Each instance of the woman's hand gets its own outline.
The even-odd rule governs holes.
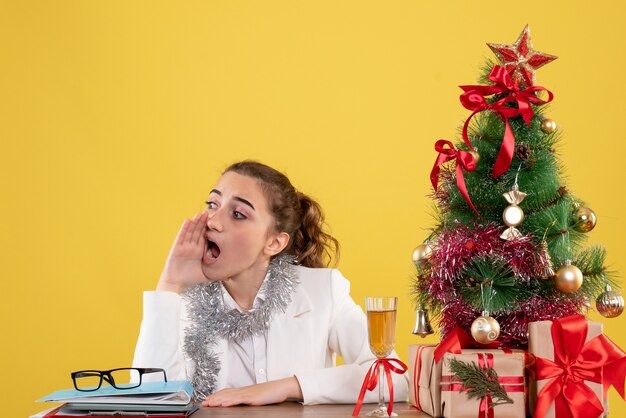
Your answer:
[[[180,229],[168,256],[166,263],[156,290],[165,290],[180,293],[187,288],[208,281],[202,271],[201,262],[206,246],[206,240],[205,235],[207,228],[207,211],[200,214],[196,214],[192,220],[186,219]]]
[[[212,407],[219,406],[226,407],[240,404],[255,405],[263,405],[279,403],[289,400],[297,401],[301,401],[303,397],[299,383],[295,377],[291,377],[282,379],[235,389],[227,388],[210,395],[202,402],[202,406],[208,406]]]

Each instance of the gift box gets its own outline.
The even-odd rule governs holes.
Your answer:
[[[442,372],[442,362],[435,359],[435,352],[438,346],[432,345],[409,345],[409,362],[408,366],[409,376],[409,402],[420,411],[422,411],[434,417],[442,417],[441,402],[441,390],[440,383]],[[527,355],[527,351],[518,349],[504,350],[498,349],[461,349],[459,353],[466,354],[491,353],[495,356],[507,355],[519,359],[525,367]],[[525,386],[525,393],[527,394],[527,386]]]
[[[514,355],[506,355],[507,353],[501,350],[475,350],[471,353],[466,352],[470,350],[463,350],[462,354],[448,353],[444,355],[442,365],[441,388],[441,402],[442,416],[448,418],[474,418],[478,417],[491,418],[526,418],[525,384],[524,371],[525,373],[524,356],[519,351]],[[513,402],[494,405],[496,400],[492,398],[492,394],[488,391],[485,397],[479,399],[475,398],[469,398],[461,383],[450,369],[450,362],[451,358],[469,365],[473,363],[483,369],[493,368],[498,376],[498,381],[508,396]]]
[[[414,406],[420,411],[422,411],[434,417],[440,417],[441,413],[440,390],[441,362],[436,363],[434,357],[435,345],[409,345],[409,362],[408,366],[409,374],[409,398],[410,404]]]
[[[587,412],[585,416],[602,417],[608,415],[608,404],[603,397],[603,368],[601,364],[596,366],[594,372],[589,372],[590,366],[596,363],[594,354],[586,356],[580,357],[581,352],[593,349],[587,344],[596,337],[601,336],[603,331],[602,323],[586,320],[583,316],[578,315],[557,320],[533,322],[529,324],[529,352],[534,359],[534,364],[532,368],[530,387],[530,405],[531,411],[535,411],[539,403],[543,404],[540,409],[546,418],[554,418],[564,416],[569,416],[567,411],[560,408],[571,408],[578,410],[584,408]],[[570,373],[574,378],[577,374],[576,368],[580,370],[580,375],[593,376],[595,381],[576,378],[576,382],[571,382],[575,387],[571,387],[577,399],[573,405],[566,405],[567,402],[562,394],[563,387],[559,387],[559,382],[563,380],[563,373]],[[563,364],[561,359],[567,362],[566,358],[573,358],[572,364]],[[589,359],[588,364],[584,365],[584,357]],[[538,400],[542,395],[544,400]],[[554,369],[554,371],[545,371],[549,369]],[[590,410],[596,411],[593,415]],[[561,403],[557,408],[556,403]],[[573,360],[583,358],[579,361]]]

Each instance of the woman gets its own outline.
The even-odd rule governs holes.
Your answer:
[[[321,209],[315,201],[295,190],[286,176],[270,167],[254,161],[243,161],[227,168],[210,194],[206,211],[184,222],[170,252],[156,290],[144,293],[144,316],[133,362],[134,367],[163,367],[171,380],[191,379],[195,390],[194,398],[206,406],[227,406],[239,404],[261,405],[296,400],[309,404],[324,403],[354,403],[367,370],[375,359],[368,347],[366,317],[349,295],[349,283],[338,270],[324,268],[324,258],[339,250],[337,241],[323,230],[324,221]],[[405,376],[394,376],[395,400],[406,400],[407,382]],[[335,366],[335,354],[342,355],[345,365]],[[365,402],[376,402],[377,395],[369,392]]]

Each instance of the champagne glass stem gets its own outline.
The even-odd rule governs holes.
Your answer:
[[[384,397],[384,387],[385,379],[384,366],[381,364],[379,364],[379,404],[378,406],[381,411],[386,410],[386,407]]]

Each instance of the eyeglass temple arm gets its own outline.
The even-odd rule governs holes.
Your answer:
[[[165,370],[161,368],[140,368],[142,369],[137,369],[142,373],[151,373],[162,372],[164,376],[164,381],[167,382],[167,376]]]

